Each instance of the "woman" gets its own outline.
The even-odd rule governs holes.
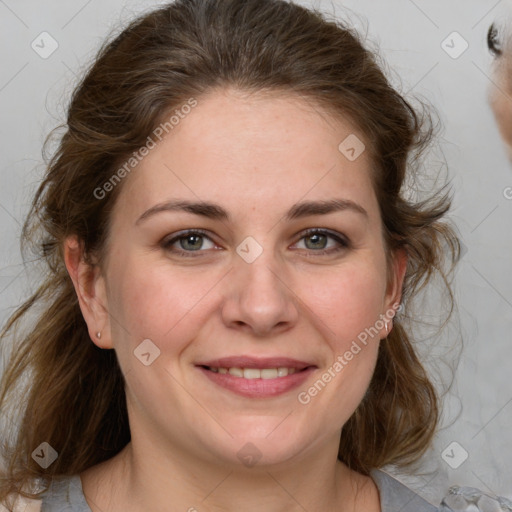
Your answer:
[[[20,339],[2,383],[1,406],[16,405],[13,392],[30,376],[16,437],[6,448],[8,468],[2,479],[2,499],[22,494],[39,498],[43,510],[116,511],[198,510],[291,511],[301,510],[430,511],[438,510],[379,468],[389,464],[404,467],[417,460],[429,446],[438,419],[438,398],[396,310],[407,305],[435,272],[442,272],[444,257],[457,258],[458,240],[442,218],[450,206],[446,194],[418,204],[404,199],[404,182],[418,153],[428,142],[432,130],[393,88],[353,30],[296,5],[279,0],[179,0],[140,18],[103,49],[72,97],[66,131],[35,198],[23,235],[39,244],[49,269],[45,282],[8,322],[5,336],[39,305],[43,306],[31,331]]]

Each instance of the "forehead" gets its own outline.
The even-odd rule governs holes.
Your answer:
[[[140,163],[140,170],[133,175],[139,186],[155,188],[156,182],[147,174],[158,174],[158,169],[171,168],[178,173],[186,172],[187,184],[195,190],[204,190],[205,185],[211,189],[212,180],[228,178],[233,186],[241,182],[264,186],[271,178],[275,187],[279,187],[279,179],[288,182],[295,180],[299,183],[317,182],[320,189],[323,175],[335,166],[342,167],[341,171],[325,178],[326,182],[342,178],[346,183],[350,175],[363,174],[367,179],[370,163],[367,151],[354,161],[350,162],[338,147],[348,136],[362,145],[367,145],[362,134],[347,119],[328,113],[319,106],[298,95],[241,94],[235,91],[220,91],[198,98],[198,106]]]
[[[208,200],[225,206],[242,220],[247,209],[256,209],[269,217],[278,216],[292,204],[301,200],[319,200],[343,197],[360,203],[375,218],[379,217],[377,201],[371,177],[372,170],[369,152],[365,148],[352,162],[340,149],[340,143],[350,137],[356,137],[364,148],[368,143],[349,121],[340,116],[333,117],[315,105],[297,96],[285,97],[262,95],[246,96],[222,92],[197,98],[197,105],[190,114],[143,159],[124,184],[116,209],[129,217],[158,203],[175,198]],[[362,146],[355,147],[358,152]]]

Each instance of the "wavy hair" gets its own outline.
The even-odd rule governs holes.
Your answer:
[[[141,147],[163,118],[192,97],[197,98],[217,88],[232,87],[245,92],[271,91],[301,95],[334,115],[350,119],[366,137],[373,165],[373,181],[381,212],[388,256],[402,247],[409,255],[403,292],[405,306],[434,275],[441,275],[449,288],[444,261],[456,262],[459,242],[451,226],[443,218],[450,206],[450,196],[446,191],[417,203],[404,196],[405,181],[434,132],[429,110],[416,110],[388,81],[374,52],[367,49],[358,34],[347,23],[283,0],[178,0],[137,18],[117,36],[104,44],[72,96],[63,133],[37,191],[23,229],[23,239],[46,264],[44,277],[34,294],[16,310],[3,328],[2,345],[15,344],[0,386],[0,410],[18,410],[19,419],[3,449],[6,468],[0,476],[0,501],[10,493],[24,493],[23,486],[36,478],[48,483],[53,476],[77,474],[117,454],[130,440],[123,376],[113,350],[101,350],[91,342],[63,256],[63,241],[72,234],[80,240],[85,256],[105,256],[111,211],[123,182],[99,200],[97,191],[112,177],[115,170]],[[439,415],[438,395],[415,351],[411,335],[396,316],[391,334],[381,342],[375,372],[364,399],[343,428],[338,458],[353,469],[364,474],[385,464],[408,465],[423,455],[434,435]],[[30,455],[45,440],[60,454],[54,463],[44,470]],[[37,316],[30,324],[29,314]]]

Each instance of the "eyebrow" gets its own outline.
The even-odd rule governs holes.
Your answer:
[[[202,201],[171,200],[156,205],[148,209],[137,219],[136,224],[161,212],[176,211],[182,211],[190,213],[215,220],[229,221],[231,217],[225,209],[218,205],[210,202]],[[331,199],[333,200],[315,201],[303,201],[292,206],[285,215],[285,220],[293,220],[314,215],[323,215],[339,211],[352,211],[368,217],[367,211],[360,205],[352,200],[344,199]]]

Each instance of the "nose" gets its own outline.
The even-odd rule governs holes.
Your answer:
[[[226,326],[243,331],[257,337],[264,337],[283,332],[294,326],[297,322],[299,315],[297,306],[298,298],[292,287],[291,283],[287,283],[286,272],[277,266],[264,252],[255,262],[248,263],[240,258],[235,262],[233,270],[230,274],[228,288],[222,308],[222,317]]]

